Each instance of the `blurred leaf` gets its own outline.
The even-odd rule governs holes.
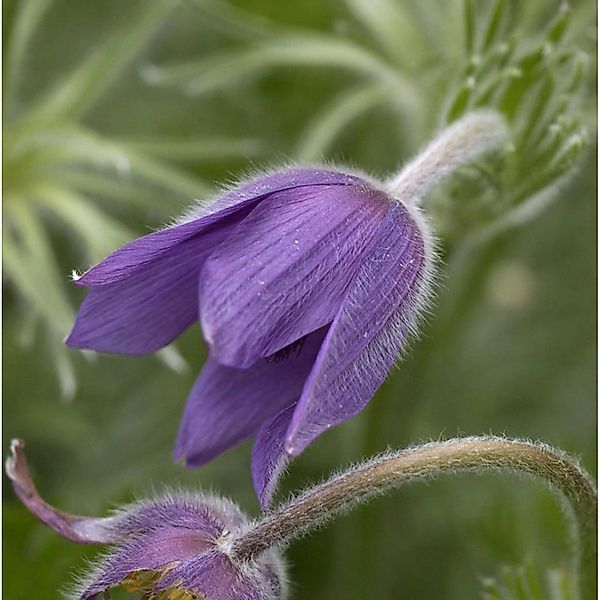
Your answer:
[[[50,324],[56,327],[59,335],[64,336],[71,325],[74,313],[64,293],[64,288],[60,282],[65,280],[53,259],[53,254],[48,237],[40,223],[38,216],[32,213],[23,199],[14,198],[8,207],[7,216],[10,220],[11,228],[3,239],[3,253],[7,272],[21,293],[46,320]],[[45,291],[40,294],[40,289]]]
[[[148,66],[143,73],[149,83],[164,85],[181,84],[189,94],[197,95],[209,92],[220,87],[237,83],[243,79],[254,76],[267,69],[280,66],[291,66],[339,68],[345,69],[390,85],[397,93],[397,102],[401,105],[410,105],[414,110],[416,101],[414,84],[403,76],[401,72],[392,69],[375,55],[348,40],[306,33],[302,35],[282,36],[265,42],[257,46],[229,54],[170,66]]]
[[[85,197],[71,191],[67,188],[57,188],[47,187],[40,192],[40,205],[45,206],[74,231],[80,235],[82,243],[90,253],[88,260],[92,263],[97,262],[133,238],[133,233],[121,224],[113,219],[97,208]]]
[[[73,72],[60,82],[44,97],[39,100],[38,107],[33,109],[38,118],[74,118],[78,116],[108,88],[139,53],[167,16],[178,5],[178,0],[155,0],[151,2],[141,1],[119,30],[115,31],[110,38],[91,53]]]
[[[391,60],[404,67],[413,67],[422,62],[428,53],[427,42],[415,19],[412,11],[411,2],[406,2],[402,5],[392,0],[374,0],[367,2],[360,0],[346,0],[349,9],[354,15],[356,19],[370,34],[374,42],[378,44]]]
[[[362,114],[385,102],[389,102],[389,94],[387,90],[378,85],[359,86],[355,89],[345,91],[328,106],[308,124],[298,144],[296,153],[297,160],[310,162],[322,159],[328,152],[330,147],[338,136],[352,123],[359,119]]]
[[[3,183],[5,214],[4,259],[6,279],[17,295],[22,310],[35,312],[42,324],[39,335],[47,334],[61,388],[69,396],[75,392],[75,375],[63,341],[73,321],[74,312],[67,294],[68,282],[66,275],[73,267],[99,260],[136,235],[133,229],[123,224],[122,220],[137,210],[136,224],[154,225],[172,219],[173,210],[178,212],[193,199],[208,192],[210,188],[201,178],[176,165],[177,161],[215,161],[256,151],[248,141],[217,137],[184,144],[169,137],[122,142],[82,124],[76,119],[115,83],[178,4],[177,0],[140,1],[136,3],[116,30],[45,94],[32,100],[16,95],[16,81],[25,77],[20,71],[36,57],[26,55],[37,34],[43,36],[43,16],[59,14],[62,5],[38,0],[22,0],[15,7],[6,59],[8,83],[7,97],[11,103],[11,110],[3,130]],[[77,240],[82,254],[66,263],[60,253],[70,249],[70,231]],[[173,349],[165,354],[165,362],[181,369],[183,362]]]
[[[191,15],[195,15],[199,20],[213,28],[217,28],[225,35],[233,37],[251,38],[271,36],[277,28],[271,21],[256,14],[223,0],[190,0],[189,5]]]
[[[52,0],[23,0],[16,5],[16,14],[9,30],[6,66],[4,73],[5,87],[8,91],[4,99],[9,102],[9,113],[11,108],[10,103],[15,103],[18,90],[19,78],[23,76],[24,67],[23,63],[25,54],[29,43],[45,13],[51,5]]]
[[[218,137],[199,139],[171,139],[164,137],[156,138],[123,139],[119,142],[125,147],[141,153],[165,160],[171,160],[191,162],[212,160],[216,161],[232,157],[241,157],[248,158],[260,155],[263,145],[259,139],[242,139]]]
[[[484,579],[483,584],[484,591],[483,596],[484,600],[576,600],[573,583],[569,574],[565,571],[555,570],[545,572],[536,568],[530,560],[524,566],[514,567],[504,567],[497,578]]]
[[[457,119],[470,110],[491,107],[503,113],[511,126],[514,142],[504,152],[459,175],[429,201],[439,231],[452,245],[467,234],[493,224],[496,220],[556,183],[572,169],[586,147],[586,137],[579,126],[591,71],[585,72],[586,54],[568,28],[573,13],[561,4],[546,8],[541,2],[527,7],[505,0],[481,2],[477,11],[471,2],[432,3],[426,7],[409,1],[402,5],[384,0],[371,2],[348,0],[347,4],[356,21],[370,34],[368,41],[354,40],[349,33],[304,31],[278,33],[274,23],[271,37],[257,35],[253,45],[193,61],[174,61],[144,69],[146,80],[157,85],[179,85],[189,94],[197,96],[230,88],[268,71],[295,67],[346,70],[362,82],[359,86],[342,91],[304,127],[295,154],[304,161],[334,155],[341,133],[373,106],[387,104],[392,108],[401,147],[413,152],[426,141],[424,136],[441,125]],[[471,220],[466,210],[460,220],[453,217],[467,185],[475,209]],[[466,52],[456,51],[457,36],[463,36]],[[518,211],[504,221],[514,223]],[[447,31],[447,37],[436,36],[438,31]]]

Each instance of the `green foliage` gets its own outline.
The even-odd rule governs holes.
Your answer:
[[[66,291],[67,274],[71,269],[56,257],[57,236],[76,240],[85,259],[77,264],[92,265],[137,234],[123,222],[123,214],[143,211],[151,215],[151,222],[170,217],[168,208],[178,201],[179,207],[210,188],[202,179],[173,165],[173,161],[197,161],[243,154],[253,150],[252,141],[227,138],[193,139],[116,139],[94,130],[81,119],[131,65],[177,4],[171,0],[137,3],[117,28],[98,44],[91,45],[82,60],[62,75],[52,78],[45,89],[32,98],[24,97],[19,91],[25,81],[28,47],[32,39],[44,24],[44,18],[54,3],[44,0],[22,0],[12,10],[6,54],[5,126],[3,133],[3,179],[5,231],[3,243],[5,273],[22,300],[27,320],[39,320],[53,348],[63,393],[68,397],[75,393],[75,379],[70,360],[61,343],[73,323],[74,309]]]
[[[486,579],[483,582],[484,591],[483,600],[577,600],[574,592],[570,574],[566,572],[556,570],[547,572],[540,575],[530,561],[523,566],[515,567],[503,567],[498,578]]]
[[[495,222],[500,217],[512,222],[537,210],[540,192],[547,191],[571,171],[588,143],[584,123],[595,105],[587,93],[593,71],[591,41],[582,40],[577,23],[569,30],[573,10],[566,4],[551,7],[541,2],[522,3],[508,1],[430,3],[348,0],[346,6],[365,36],[334,31],[326,33],[287,27],[271,22],[267,36],[262,28],[242,47],[206,58],[149,66],[144,70],[147,82],[163,85],[181,85],[189,95],[199,96],[247,81],[274,69],[325,69],[350,73],[341,92],[306,125],[293,154],[300,160],[312,161],[335,156],[337,139],[364,114],[388,105],[396,124],[392,125],[399,136],[397,147],[413,153],[435,129],[459,118],[468,110],[493,107],[504,114],[512,128],[512,144],[492,159],[465,169],[430,201],[430,209],[445,240],[458,242],[467,232]],[[593,9],[591,4],[579,8],[579,24]],[[243,12],[229,18],[241,21],[247,17]]]

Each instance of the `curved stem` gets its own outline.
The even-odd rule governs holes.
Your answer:
[[[591,479],[575,461],[561,452],[543,444],[497,437],[471,437],[427,444],[401,451],[385,454],[332,478],[295,498],[265,517],[233,543],[231,557],[241,561],[247,561],[274,545],[285,544],[319,527],[332,518],[354,507],[405,483],[432,478],[445,473],[496,471],[512,471],[544,479],[566,502],[567,511],[571,516],[572,532],[575,549],[575,567],[578,575],[581,599],[596,598],[597,532],[597,492]]]
[[[419,205],[431,190],[445,177],[459,167],[473,161],[480,156],[499,147],[507,141],[508,135],[506,123],[501,115],[492,111],[480,111],[471,113],[447,127],[418,155],[385,183],[385,187],[390,194],[405,203]]]

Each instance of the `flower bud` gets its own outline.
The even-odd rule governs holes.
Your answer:
[[[110,599],[110,590],[141,593],[141,598],[149,600],[279,600],[285,597],[286,587],[283,561],[276,550],[270,549],[245,561],[233,557],[233,542],[249,528],[249,519],[231,502],[214,496],[176,493],[126,506],[108,518],[95,518],[70,515],[47,504],[39,495],[31,479],[24,454],[22,442],[14,439],[6,468],[16,493],[31,512],[47,525],[68,539],[80,543],[111,543],[113,547],[77,586],[71,597],[81,600]]]
[[[283,565],[277,551],[271,549],[251,561],[244,563],[232,559],[230,551],[232,540],[248,526],[248,520],[233,503],[213,496],[172,494],[123,508],[114,523],[114,532],[121,539],[114,548],[82,583],[76,596],[82,600],[91,600],[113,588],[142,593],[144,598],[167,600],[277,600],[283,597]]]

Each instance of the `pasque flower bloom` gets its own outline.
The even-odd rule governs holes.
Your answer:
[[[431,232],[417,205],[438,177],[499,141],[504,126],[498,116],[486,113],[470,116],[448,129],[425,152],[386,184],[346,171],[316,168],[291,168],[258,177],[223,194],[205,210],[194,211],[179,222],[127,244],[77,279],[76,284],[90,288],[67,342],[70,346],[126,354],[151,353],[172,341],[198,319],[209,350],[208,359],[189,396],[174,451],[189,465],[200,465],[248,437],[255,436],[252,464],[254,484],[263,507],[268,506],[276,481],[289,456],[299,455],[318,435],[358,413],[374,395],[415,329],[417,318],[429,295],[434,260]]]
[[[29,510],[47,525],[69,540],[85,544],[113,544],[113,548],[78,585],[71,597],[81,600],[110,598],[110,589],[119,589],[129,592],[140,592],[143,599],[163,600],[280,600],[286,596],[286,582],[283,563],[278,550],[269,549],[250,561],[236,561],[231,552],[232,541],[248,528],[249,520],[234,503],[214,496],[183,494],[166,494],[153,500],[135,503],[120,510],[110,517],[96,518],[68,514],[49,505],[40,497],[30,476],[21,441],[13,440],[6,468],[16,493]]]

